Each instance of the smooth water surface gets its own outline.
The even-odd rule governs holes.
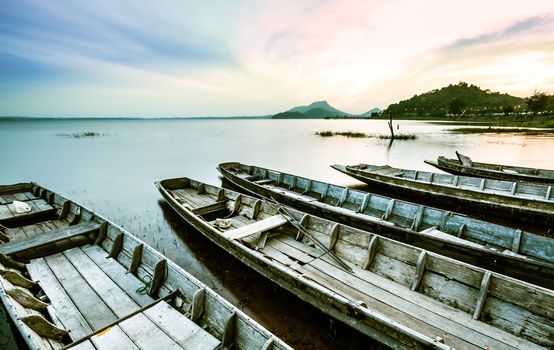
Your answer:
[[[444,130],[457,126],[413,121],[397,121],[396,133],[416,133],[419,139],[413,141],[396,141],[390,146],[387,140],[314,136],[315,131],[357,131],[373,134],[388,134],[387,120],[377,120],[107,120],[54,120],[0,121],[0,184],[34,181],[94,210],[124,227],[166,255],[296,348],[366,348],[367,340],[341,327],[330,326],[326,317],[254,273],[182,222],[163,201],[154,186],[154,182],[165,178],[186,176],[212,184],[222,185],[216,167],[218,163],[229,161],[244,162],[343,185],[350,185],[358,182],[328,167],[334,163],[350,164],[357,163],[389,164],[398,167],[438,171],[422,162],[443,155],[453,157],[456,149],[478,161],[511,164],[543,168],[554,168],[554,138],[505,134],[454,134]],[[76,138],[67,135],[84,132],[98,132],[100,136]]]

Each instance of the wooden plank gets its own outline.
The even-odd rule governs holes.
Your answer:
[[[182,350],[182,347],[174,341],[161,329],[158,326],[142,313],[140,313],[118,324],[119,326],[132,341],[141,349],[169,349]]]
[[[395,199],[390,199],[389,203],[388,204],[385,212],[382,217],[383,220],[388,220],[389,217],[393,210],[394,205],[395,203]]]
[[[351,286],[362,293],[374,297],[393,308],[401,310],[415,318],[439,328],[444,332],[463,340],[481,346],[487,345],[492,349],[503,349],[512,347],[517,349],[524,348],[539,348],[539,347],[523,339],[482,322],[474,320],[465,313],[443,304],[421,294],[413,292],[409,289],[368,271],[356,270],[356,275],[348,273],[335,266],[328,260],[317,259],[304,266],[312,266],[347,285]]]
[[[418,259],[416,267],[416,274],[414,275],[413,282],[411,286],[411,291],[416,291],[418,288],[420,284],[422,278],[425,271],[425,267],[426,263],[427,253],[426,251],[422,251]]]
[[[205,289],[206,288],[201,288],[194,293],[192,301],[191,314],[190,316],[192,321],[195,322],[201,317],[204,311]]]
[[[371,195],[371,193],[368,193],[364,195],[362,202],[360,206],[356,212],[358,213],[362,213],[366,208],[369,203]]]
[[[100,333],[92,337],[91,341],[96,349],[101,350],[121,349],[122,350],[141,350],[125,333],[117,324],[115,327],[111,327]]]
[[[263,185],[270,184],[274,181],[270,179],[260,179],[262,180],[257,180],[253,182],[257,184],[259,185]]]
[[[85,336],[93,330],[88,324],[80,312],[65,291],[42,257],[31,261],[26,266],[32,280],[36,281],[49,298],[51,304],[55,310],[55,314],[65,328],[70,331],[70,337],[74,340]]]
[[[155,296],[160,288],[166,276],[167,271],[167,262],[164,257],[155,263],[153,274],[148,293],[151,297]]]
[[[123,246],[124,235],[122,231],[114,238],[113,242],[109,255],[109,257],[113,258],[117,258]]]
[[[199,207],[192,209],[192,212],[197,215],[204,215],[222,210],[226,208],[227,200],[222,200],[224,201],[219,201],[211,204],[200,207]]]
[[[66,257],[103,301],[113,312],[118,317],[122,317],[131,313],[139,308],[139,305],[130,297],[91,260],[81,249],[77,247],[63,252],[64,256]]]
[[[58,242],[67,239],[78,236],[86,235],[94,233],[99,229],[100,224],[95,222],[89,222],[81,224],[75,225],[52,231],[47,234],[38,235],[19,241],[13,241],[0,245],[0,252],[8,255],[22,252],[26,250],[38,248],[45,245]]]
[[[265,219],[261,220],[249,225],[243,226],[239,228],[232,230],[226,232],[226,236],[228,240],[241,239],[248,236],[258,233],[270,230],[288,223],[288,220],[282,215],[278,214]]]
[[[483,278],[481,284],[479,295],[477,301],[476,307],[472,317],[475,321],[479,319],[488,293],[490,282],[491,277],[491,273],[490,271],[486,271],[483,276]]]
[[[62,253],[58,253],[45,257],[46,262],[75,305],[93,330],[99,329],[108,324],[117,320],[116,316],[89,285],[86,281],[73,266]]]
[[[148,295],[137,292],[137,290],[145,287],[144,283],[132,274],[127,272],[124,266],[120,265],[118,261],[108,257],[106,252],[99,246],[95,245],[88,245],[81,248],[84,253],[100,268],[123,290],[137,303],[141,306],[147,305],[153,302],[155,300]]]
[[[184,349],[191,349],[206,350],[215,349],[221,344],[219,340],[183,315],[176,310],[167,303],[162,301],[143,312],[146,316],[168,335],[174,341]]]
[[[87,341],[78,344],[74,346],[69,347],[69,349],[74,350],[96,350],[96,349],[91,341]]]
[[[5,224],[7,223],[20,222],[34,217],[45,216],[56,213],[56,209],[49,204],[43,199],[37,199],[24,202],[31,206],[31,211],[24,213],[17,213],[12,203],[0,205],[0,224]]]
[[[362,267],[366,271],[371,265],[374,259],[378,242],[378,237],[377,235],[373,235],[370,240],[368,244],[368,250],[367,257]]]
[[[253,209],[251,217],[252,220],[256,220],[257,217],[260,212],[260,210],[262,202],[259,198],[258,200],[256,200],[253,206]]]
[[[422,205],[420,205],[413,219],[410,229],[416,231],[418,231],[421,224],[424,212],[424,206]]]
[[[514,233],[514,235],[511,249],[514,253],[518,253],[520,249],[520,247],[522,232],[520,229],[517,229]]]

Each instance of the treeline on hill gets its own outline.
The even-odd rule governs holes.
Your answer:
[[[447,115],[455,115],[459,116],[470,115],[510,114],[515,113],[531,112],[535,113],[554,110],[554,95],[550,95],[540,92],[536,92],[530,97],[525,99],[509,95],[482,89],[474,85],[468,85],[465,81],[439,89],[436,89],[390,105],[383,113],[384,117],[392,113],[396,118],[423,117],[443,117]]]

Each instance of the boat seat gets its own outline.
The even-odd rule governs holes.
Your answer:
[[[278,214],[256,222],[249,225],[246,225],[226,232],[227,240],[241,239],[252,235],[270,230],[288,223],[288,221],[282,214]]]
[[[31,208],[31,212],[19,213],[17,212],[13,204],[13,201],[8,203],[0,204],[0,224],[5,225],[10,225],[16,223],[24,222],[24,221],[38,218],[42,218],[55,215],[56,214],[56,210],[53,206],[49,204],[43,199],[36,199],[25,201]]]
[[[100,224],[96,222],[86,222],[79,224],[66,227],[48,232],[48,234],[41,234],[18,240],[14,240],[0,245],[0,253],[8,255],[12,255],[39,248],[43,246],[58,242],[78,236],[93,234],[100,228]]]
[[[263,185],[270,184],[274,181],[270,179],[263,179],[261,180],[255,180],[254,182],[259,185]]]
[[[21,192],[10,194],[4,194],[0,195],[0,205],[9,204],[16,200],[18,201],[25,202],[31,200],[35,200],[40,199],[30,192],[28,191],[26,192]]]

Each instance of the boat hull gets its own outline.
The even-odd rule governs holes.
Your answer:
[[[367,184],[370,190],[387,195],[462,213],[479,218],[496,218],[502,220],[502,224],[516,228],[522,228],[522,222],[525,228],[539,234],[548,235],[554,224],[554,204],[546,203],[514,197],[496,195],[450,187],[405,180],[388,176],[381,176],[377,174],[368,175],[359,173],[348,168],[333,167],[341,172]]]
[[[466,167],[453,163],[455,162],[445,161],[440,159],[437,161],[425,161],[426,163],[446,172],[456,175],[460,175],[478,177],[501,180],[514,181],[520,181],[532,183],[540,183],[554,185],[554,179],[550,178],[521,174],[514,174],[501,171],[497,171],[474,167]]]

